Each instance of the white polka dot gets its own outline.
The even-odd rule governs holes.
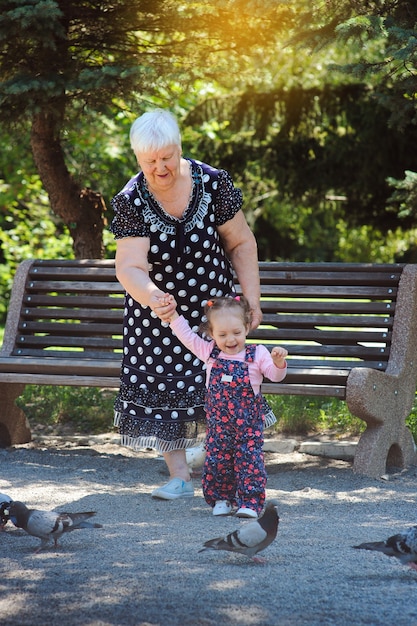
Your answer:
[[[133,384],[135,384],[137,381],[138,380],[136,375],[132,375],[130,378],[130,382]]]

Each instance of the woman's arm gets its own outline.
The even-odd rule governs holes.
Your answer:
[[[218,227],[218,231],[221,238],[227,254],[237,275],[239,283],[245,296],[249,302],[252,312],[252,328],[256,328],[260,323],[262,319],[262,313],[260,307],[260,289],[258,257],[256,240],[247,223],[242,210],[236,213],[234,217]]]
[[[124,288],[136,301],[145,306],[149,306],[160,317],[160,313],[156,309],[160,308],[160,299],[164,298],[166,294],[158,288],[149,276],[149,265],[148,260],[149,242],[149,238],[145,237],[127,237],[117,240],[116,259],[116,276]],[[175,303],[167,305],[175,310]],[[169,314],[166,308],[164,311],[165,315]]]

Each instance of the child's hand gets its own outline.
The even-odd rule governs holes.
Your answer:
[[[277,346],[272,349],[271,354],[274,364],[277,368],[282,369],[285,367],[286,363],[285,359],[288,355],[288,351],[284,348],[279,346]]]
[[[170,294],[167,293],[163,296],[158,298],[158,306],[155,306],[155,312],[162,321],[166,322],[170,322],[178,317],[178,314],[176,310],[177,304],[174,297]]]

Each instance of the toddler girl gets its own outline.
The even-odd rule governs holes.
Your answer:
[[[213,507],[213,515],[229,515],[237,508],[237,517],[257,518],[263,507],[265,499],[266,475],[263,450],[263,429],[276,421],[274,414],[259,391],[264,376],[275,382],[284,380],[287,367],[285,359],[288,353],[286,349],[276,346],[270,352],[264,345],[246,345],[246,338],[251,325],[251,314],[248,302],[243,296],[216,298],[208,301],[205,308],[206,320],[199,329],[212,339],[207,341],[193,331],[186,320],[175,311],[170,318],[170,326],[182,343],[201,360],[206,363],[206,383],[207,391],[205,405],[207,420],[206,453],[202,481],[203,492],[206,502]],[[173,298],[167,294],[167,299],[172,302]]]

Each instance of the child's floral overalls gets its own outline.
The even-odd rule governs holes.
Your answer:
[[[220,350],[216,346],[209,357],[215,359],[210,376],[205,405],[207,419],[206,456],[202,480],[203,492],[207,503],[213,507],[217,500],[229,500],[231,504],[252,509],[259,514],[263,509],[267,476],[264,463],[263,444],[264,416],[267,405],[261,393],[255,396],[249,379],[248,362],[254,361],[256,345],[246,346],[245,361],[231,361],[218,358]]]

